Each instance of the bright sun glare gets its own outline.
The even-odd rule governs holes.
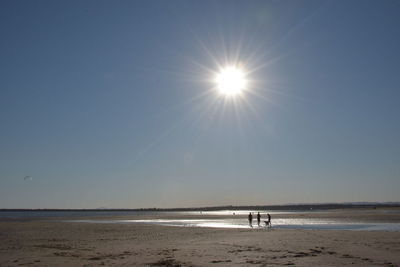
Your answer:
[[[218,74],[216,78],[217,88],[219,92],[223,95],[228,96],[234,96],[240,94],[246,87],[246,81],[244,73],[242,70],[235,67],[228,67],[226,68],[221,70],[219,74]]]

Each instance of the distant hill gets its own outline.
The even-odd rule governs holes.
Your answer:
[[[235,206],[229,205],[225,206],[203,207],[170,208],[147,208],[125,209],[111,209],[107,208],[89,209],[0,209],[0,211],[207,211],[230,210],[305,210],[322,210],[339,209],[362,208],[387,208],[400,207],[400,202],[349,202],[347,203],[306,203],[294,204],[272,205],[262,205],[240,206]]]

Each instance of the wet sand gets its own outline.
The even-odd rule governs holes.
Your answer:
[[[309,266],[400,266],[400,232],[370,231],[301,230],[279,229],[232,229],[177,227],[139,224],[98,224],[62,222],[56,219],[48,220],[3,220],[0,224],[0,266],[20,266],[24,265],[39,266],[160,266]],[[345,211],[301,213],[301,217],[345,218],[370,221],[389,222],[400,223],[400,213],[371,210],[343,210]],[[122,219],[142,219],[144,216],[131,216]],[[283,217],[292,215],[283,213]]]

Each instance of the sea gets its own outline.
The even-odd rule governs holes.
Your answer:
[[[269,212],[272,218],[272,227],[267,227],[264,222],[266,215],[265,211],[261,212],[262,218],[260,225],[257,225],[255,218],[250,226],[246,215],[252,212],[254,216],[258,211],[248,210],[230,210],[208,211],[125,211],[100,210],[96,211],[63,211],[30,210],[28,211],[0,211],[0,221],[6,221],[34,219],[39,219],[43,220],[56,218],[60,221],[74,223],[139,224],[149,224],[176,227],[198,227],[221,228],[248,229],[290,229],[323,230],[378,231],[400,231],[400,223],[374,222],[368,222],[340,219],[289,218],[279,218],[279,214],[285,214],[290,213],[293,217],[300,216],[303,211],[273,211]],[[131,217],[137,215],[146,215],[146,217],[157,217],[157,219],[111,219],[116,216],[121,217]],[[191,215],[194,219],[181,219],[186,215]],[[205,215],[212,215],[211,218]],[[169,219],[162,219],[163,216]],[[228,217],[226,215],[233,215]]]

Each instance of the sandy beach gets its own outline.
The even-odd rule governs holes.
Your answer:
[[[274,229],[232,229],[164,226],[144,224],[111,224],[64,222],[55,218],[49,219],[3,220],[0,224],[0,266],[20,266],[24,265],[39,266],[209,266],[346,266],[400,266],[400,232],[374,231]],[[329,213],[305,213],[300,216],[307,217],[342,217],[399,223],[399,213],[383,213],[371,210],[352,211],[346,210]],[[144,216],[138,216],[130,219],[144,218]],[[281,217],[291,216],[286,214]]]

